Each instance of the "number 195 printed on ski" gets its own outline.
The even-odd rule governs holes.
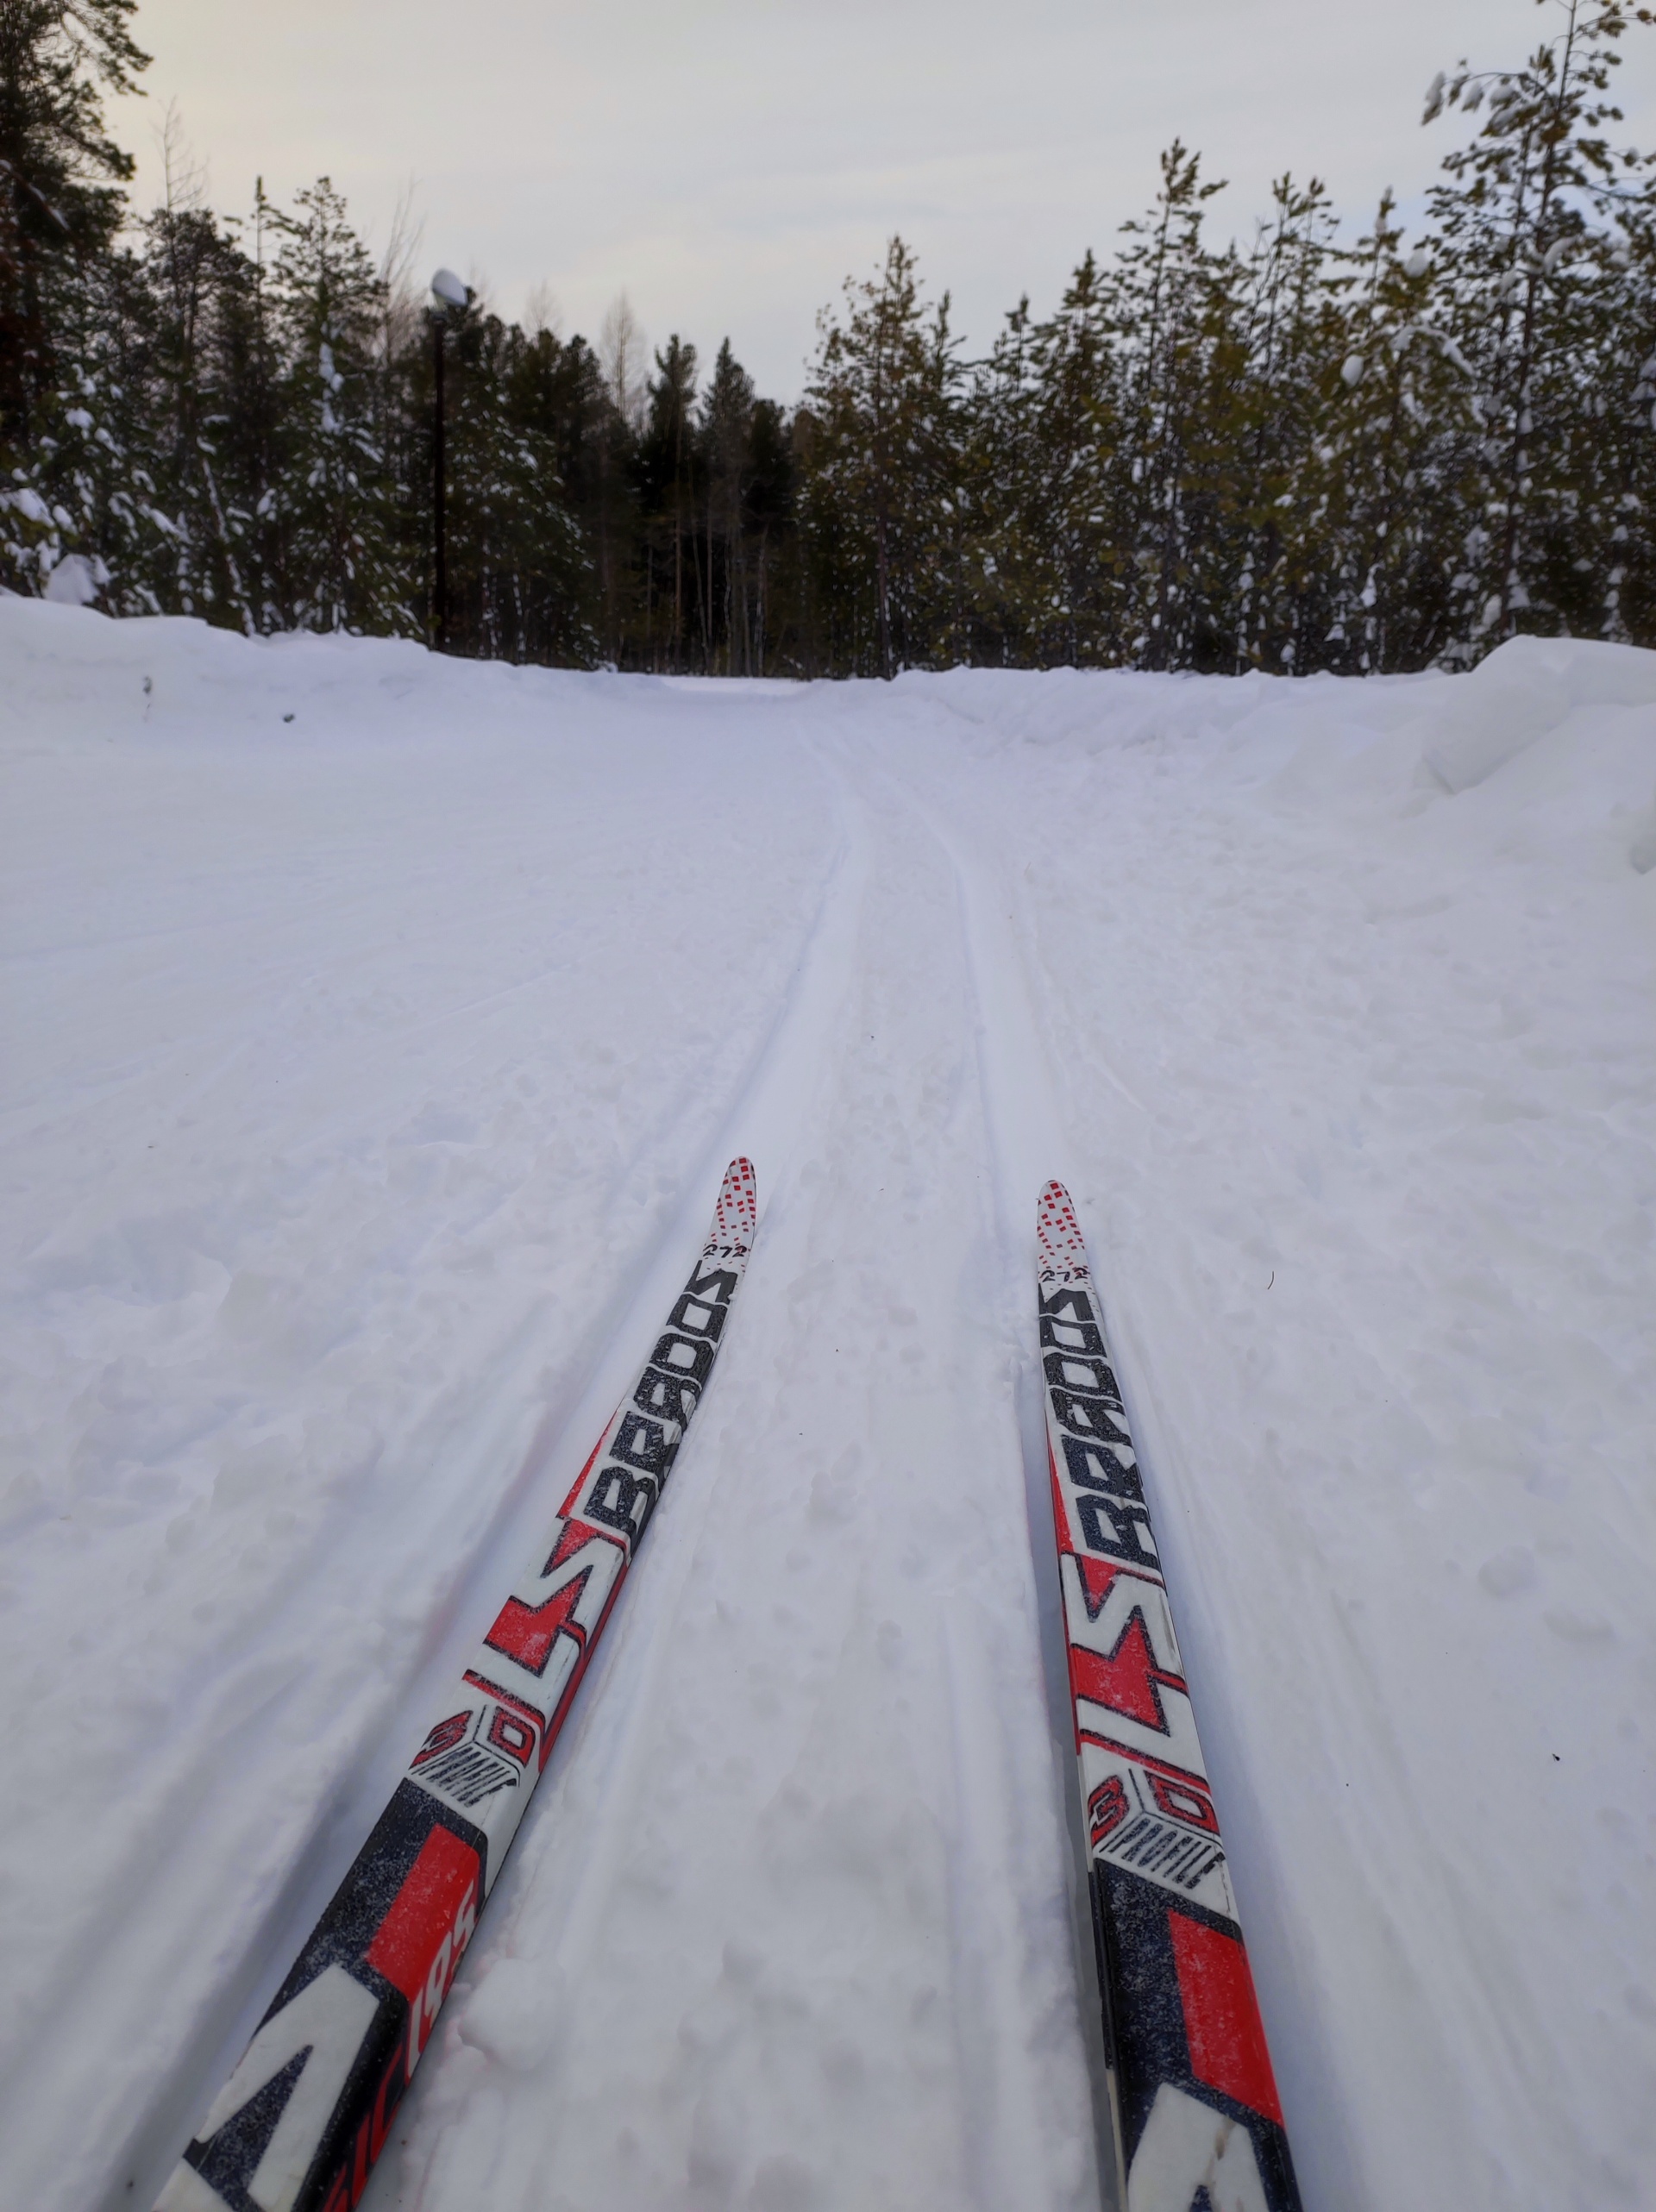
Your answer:
[[[1113,2120],[1127,2212],[1299,2212],[1299,2201],[1275,2083],[1148,1511],[1076,1215],[1064,1187],[1051,1181],[1042,1193],[1038,1214],[1038,1297],[1050,1470]]]
[[[726,1172],[707,1242],[641,1374],[599,1438],[530,1571],[514,1589],[424,1739],[383,1814],[273,2000],[254,2038],[158,2200],[156,2212],[344,2212],[357,2204],[410,2078],[658,1500],[714,1363],[731,1300],[743,1275],[757,1220],[753,1167],[738,1158]]]

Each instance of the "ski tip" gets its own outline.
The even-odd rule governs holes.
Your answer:
[[[751,1245],[756,1227],[756,1179],[751,1162],[741,1156],[729,1163],[717,1202],[708,1248],[747,1251]]]
[[[1055,1179],[1045,1185],[1038,1200],[1037,1228],[1039,1273],[1044,1276],[1060,1274],[1070,1275],[1088,1271],[1085,1243],[1067,1188]]]

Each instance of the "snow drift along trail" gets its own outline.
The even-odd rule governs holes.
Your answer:
[[[1034,1194],[1061,1175],[1086,1226],[1155,1514],[1302,2185],[1312,2212],[1656,2204],[1656,1893],[1651,1733],[1656,1514],[1656,656],[1590,645],[1515,643],[1471,676],[1359,683],[969,674],[834,686],[665,683],[440,662],[411,646],[227,636],[3,600],[4,1581],[8,1817],[0,1835],[0,2201],[60,2212],[148,2202],[248,2033],[647,1344],[731,1153],[750,1150],[767,1199],[740,1322],[416,2080],[370,2201],[432,2212],[1084,2207],[1098,2201],[1088,1988],[1065,1801],[1069,1766],[1028,1288]]]

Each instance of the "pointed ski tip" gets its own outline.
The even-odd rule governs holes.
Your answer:
[[[1037,1228],[1039,1272],[1043,1274],[1087,1272],[1087,1258],[1084,1241],[1070,1195],[1063,1183],[1054,1179],[1044,1186],[1038,1200]]]
[[[715,1210],[712,1244],[746,1250],[750,1247],[756,1227],[756,1179],[751,1162],[743,1156],[731,1161],[725,1174]]]

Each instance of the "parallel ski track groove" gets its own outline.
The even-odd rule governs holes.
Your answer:
[[[944,824],[932,805],[910,788],[900,787],[901,801],[944,855],[954,880],[962,959],[975,1012],[977,1075],[992,1175],[1001,1277],[1000,1321],[1013,1344],[1034,1616],[1038,1626],[1057,1802],[1063,1808],[1079,2025],[1087,2051],[1096,2170],[1103,2212],[1120,2212],[1120,2184],[1107,2085],[1087,1871],[1080,1845],[1081,1807],[1074,1752],[1072,1710],[1046,1470],[1044,1407],[1030,1337],[1028,1222],[1040,1183],[1068,1162],[1050,1069],[1023,991],[1013,1008],[994,1006],[985,974],[987,934],[1004,939],[1004,929],[988,918],[979,879],[982,867],[968,862],[968,843],[957,824]],[[1003,1069],[1015,1062],[1022,1068],[1021,1088],[1039,1102],[1022,1116],[1026,1157],[1016,1162]],[[1016,959],[1009,943],[996,946],[1002,968]],[[1139,1105],[1119,1081],[1116,1086],[1134,1106]]]

